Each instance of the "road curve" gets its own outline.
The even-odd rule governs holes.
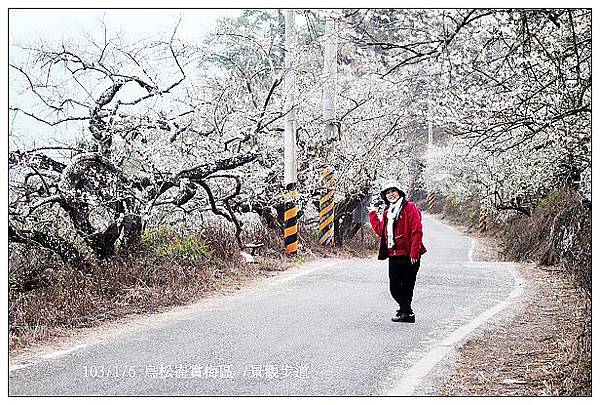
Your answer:
[[[232,296],[211,298],[182,310],[175,310],[167,320],[152,322],[131,332],[65,350],[30,364],[10,364],[9,391],[10,396],[95,395],[99,396],[156,395],[411,395],[423,376],[445,352],[439,348],[453,345],[482,323],[510,304],[517,287],[514,266],[509,263],[479,263],[471,261],[472,240],[429,216],[424,216],[425,244],[429,251],[423,258],[414,294],[415,325],[390,322],[396,306],[388,292],[387,263],[374,260],[326,260],[305,265],[272,278],[260,281]]]

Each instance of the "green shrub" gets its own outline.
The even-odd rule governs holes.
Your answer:
[[[541,199],[539,201],[536,206],[537,209],[556,204],[556,203],[560,198],[564,198],[565,194],[564,190],[560,189],[554,189]]]
[[[211,257],[212,254],[205,242],[193,235],[189,235],[182,240],[178,239],[173,242],[173,243],[160,246],[157,247],[156,251],[157,255],[163,257],[167,256],[171,257],[174,256],[194,260],[199,260],[205,257]]]
[[[474,220],[477,214],[475,210],[473,209],[467,209],[466,213],[467,213],[468,218],[472,221]]]
[[[200,259],[212,257],[213,253],[204,240],[195,235],[189,235],[183,238],[179,237],[172,229],[163,226],[147,231],[142,235],[141,246],[143,253],[150,254],[160,257],[173,257],[195,261]]]
[[[155,250],[157,246],[159,246],[168,243],[177,237],[173,230],[165,226],[158,226],[157,228],[149,229],[144,231],[141,237],[141,247],[142,251],[147,252],[151,252]]]

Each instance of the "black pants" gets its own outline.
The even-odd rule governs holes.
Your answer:
[[[412,311],[411,305],[416,278],[420,265],[420,260],[413,265],[409,257],[405,256],[389,256],[389,268],[390,290],[392,296],[399,305],[400,309],[403,313],[411,313]]]

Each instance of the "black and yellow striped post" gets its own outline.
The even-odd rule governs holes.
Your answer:
[[[484,232],[487,228],[487,209],[483,201],[480,205],[480,209],[479,220],[478,228],[480,232]]]
[[[296,255],[298,248],[298,233],[297,210],[295,200],[298,194],[296,187],[296,183],[290,183],[286,185],[285,199],[284,226],[284,233],[285,253],[291,255]]]
[[[435,194],[434,192],[430,192],[428,196],[428,208],[429,212],[433,212],[432,211],[435,206]]]
[[[320,201],[319,228],[319,244],[326,246],[333,246],[334,242],[334,192],[335,175],[331,169],[327,169],[321,172],[321,182],[322,190]]]

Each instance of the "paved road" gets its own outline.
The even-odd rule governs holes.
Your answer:
[[[414,295],[415,324],[392,323],[390,319],[395,310],[395,304],[387,290],[387,263],[374,260],[333,260],[314,263],[259,282],[236,295],[210,299],[172,317],[121,336],[94,343],[55,358],[49,358],[10,372],[9,395],[384,395],[390,392],[413,366],[452,332],[507,298],[513,290],[515,280],[505,265],[470,262],[471,240],[426,215],[424,219],[425,241],[429,251],[423,258]]]

